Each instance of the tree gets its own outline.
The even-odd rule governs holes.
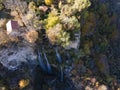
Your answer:
[[[45,29],[46,29],[48,37],[52,42],[53,43],[59,44],[63,46],[64,47],[68,46],[70,43],[70,41],[75,40],[72,38],[76,36],[73,35],[80,30],[80,23],[78,17],[80,17],[83,10],[89,7],[90,5],[90,1],[88,0],[61,0],[56,4],[53,3],[52,7],[51,5],[51,11],[48,15],[48,17],[45,21],[46,25]],[[60,27],[60,28],[57,27],[61,26]],[[64,3],[65,2],[67,3]],[[55,32],[57,33],[54,33]]]

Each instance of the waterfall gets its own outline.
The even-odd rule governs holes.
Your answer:
[[[61,65],[60,68],[60,81],[63,82],[63,69]]]
[[[44,53],[44,49],[43,47],[43,52],[46,63],[47,67],[47,71],[48,73],[52,73],[52,70],[47,57],[45,51]]]
[[[59,63],[62,63],[62,60],[57,48],[55,48],[56,56]]]
[[[47,71],[47,70],[44,63],[43,64],[43,59],[42,59],[40,51],[38,49],[38,58],[39,64],[40,66],[43,71]]]

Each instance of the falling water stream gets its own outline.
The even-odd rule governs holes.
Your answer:
[[[38,49],[38,58],[39,64],[42,70],[46,72],[47,72],[47,70],[44,63],[43,64],[43,60],[40,52]]]
[[[47,55],[45,51],[44,47],[43,45],[41,50],[42,51],[38,50],[38,57],[39,65],[42,70],[43,71],[49,74],[54,74],[54,72],[52,72],[53,67],[52,69],[51,66],[47,57]],[[60,76],[60,81],[63,82],[64,80],[63,81],[64,77],[64,73],[63,75],[64,71],[62,65],[61,67],[62,59],[60,53],[59,54],[58,49],[59,48],[55,47],[52,49],[55,50],[55,55],[57,58],[58,63],[60,64],[58,68],[59,68],[60,71],[58,72],[61,72],[57,74],[60,74],[56,76]]]
[[[60,68],[61,76],[59,77],[61,77],[60,81],[63,82],[63,69],[61,65]]]
[[[58,51],[58,48],[56,46],[55,50],[57,59],[59,63],[62,63],[62,60],[60,55]]]
[[[48,73],[52,73],[52,70],[49,62],[45,52],[44,49],[45,48],[41,48],[43,49],[44,58],[46,62],[47,68]]]

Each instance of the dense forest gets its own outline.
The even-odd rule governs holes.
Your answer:
[[[0,90],[120,90],[120,34],[120,26],[119,28],[120,20],[119,16],[120,12],[120,6],[119,1],[105,0],[0,0]]]

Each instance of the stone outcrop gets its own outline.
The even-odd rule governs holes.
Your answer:
[[[33,47],[27,44],[19,43],[19,45],[14,44],[8,48],[4,48],[1,50],[0,51],[0,63],[4,64],[2,65],[8,68],[9,69],[17,69],[18,66],[21,65],[22,62],[26,63],[30,62],[37,63],[36,60],[37,56],[34,52],[34,51]]]

